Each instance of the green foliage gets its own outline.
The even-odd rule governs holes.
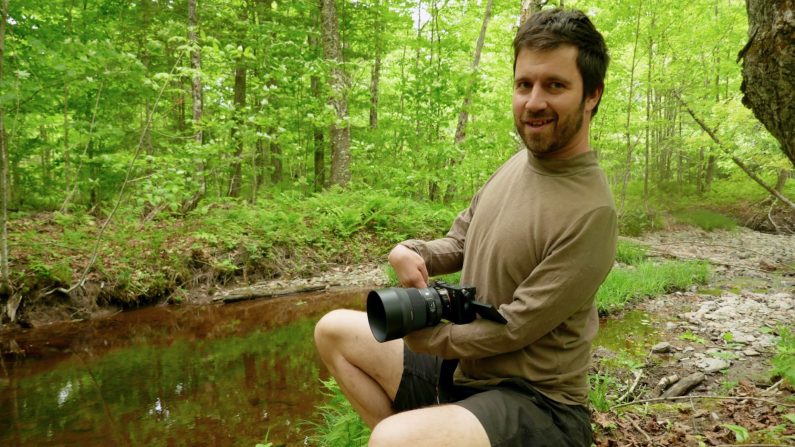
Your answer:
[[[314,429],[315,433],[310,438],[312,444],[327,447],[363,446],[367,444],[371,430],[364,423],[352,407],[334,379],[332,378],[321,382],[326,390],[325,394],[328,401],[317,408],[323,423],[315,424]]]
[[[618,384],[615,378],[606,374],[597,373],[588,375],[590,385],[588,393],[591,406],[598,411],[603,412],[607,412],[613,404],[613,402],[610,398],[610,393],[614,391]]]
[[[680,339],[697,343],[704,345],[708,342],[707,341],[706,339],[693,333],[692,331],[688,330],[679,336]]]
[[[660,229],[662,228],[662,220],[658,213],[649,210],[645,210],[641,208],[623,210],[619,217],[619,234],[627,236],[639,236],[644,233]]]
[[[722,230],[732,230],[736,228],[737,224],[734,219],[712,211],[703,209],[694,209],[696,210],[682,211],[674,214],[675,218],[680,222],[699,227],[705,231]]]
[[[642,263],[647,257],[647,249],[644,245],[637,243],[624,240],[619,240],[616,249],[616,261],[622,264],[633,266]]]
[[[596,296],[597,307],[602,313],[621,308],[632,300],[685,289],[692,285],[705,283],[709,274],[708,264],[704,262],[667,262],[661,263],[643,262],[630,268],[614,268],[599,289]]]
[[[783,327],[779,329],[780,338],[776,347],[776,353],[771,361],[773,368],[773,373],[786,379],[791,384],[795,384],[795,334],[790,327]]]

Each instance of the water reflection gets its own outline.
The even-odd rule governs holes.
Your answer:
[[[159,307],[124,313],[107,319],[78,324],[56,325],[15,334],[13,342],[25,353],[23,357],[6,355],[13,341],[7,335],[0,342],[5,356],[0,384],[0,445],[253,445],[264,440],[267,432],[274,444],[301,445],[309,429],[300,423],[311,418],[321,398],[320,377],[326,377],[311,340],[315,321],[328,310],[339,307],[361,307],[363,292],[344,294],[324,294],[213,306]]]

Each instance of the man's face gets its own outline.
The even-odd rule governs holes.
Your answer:
[[[530,151],[539,158],[567,158],[579,153],[588,151],[588,128],[592,111],[602,92],[598,89],[591,97],[583,98],[583,82],[577,66],[578,49],[570,45],[563,45],[555,49],[542,51],[523,49],[517,54],[513,98],[513,112],[517,131]]]

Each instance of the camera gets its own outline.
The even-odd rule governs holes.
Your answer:
[[[475,301],[476,288],[449,284],[442,281],[436,281],[426,288],[392,288],[373,290],[368,293],[366,306],[369,325],[376,340],[382,342],[400,338],[413,331],[436,325],[443,319],[456,324],[465,324],[474,321],[477,315],[504,324],[508,321],[492,306]]]

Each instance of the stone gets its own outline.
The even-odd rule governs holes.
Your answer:
[[[651,347],[651,351],[654,353],[667,353],[671,351],[672,347],[672,345],[668,342],[660,342]]]
[[[757,351],[751,348],[749,348],[742,351],[743,354],[750,357],[751,356],[757,356],[761,354]]]
[[[726,360],[721,359],[709,358],[705,358],[700,360],[697,364],[698,367],[702,369],[705,374],[713,373],[730,367],[730,362]]]

